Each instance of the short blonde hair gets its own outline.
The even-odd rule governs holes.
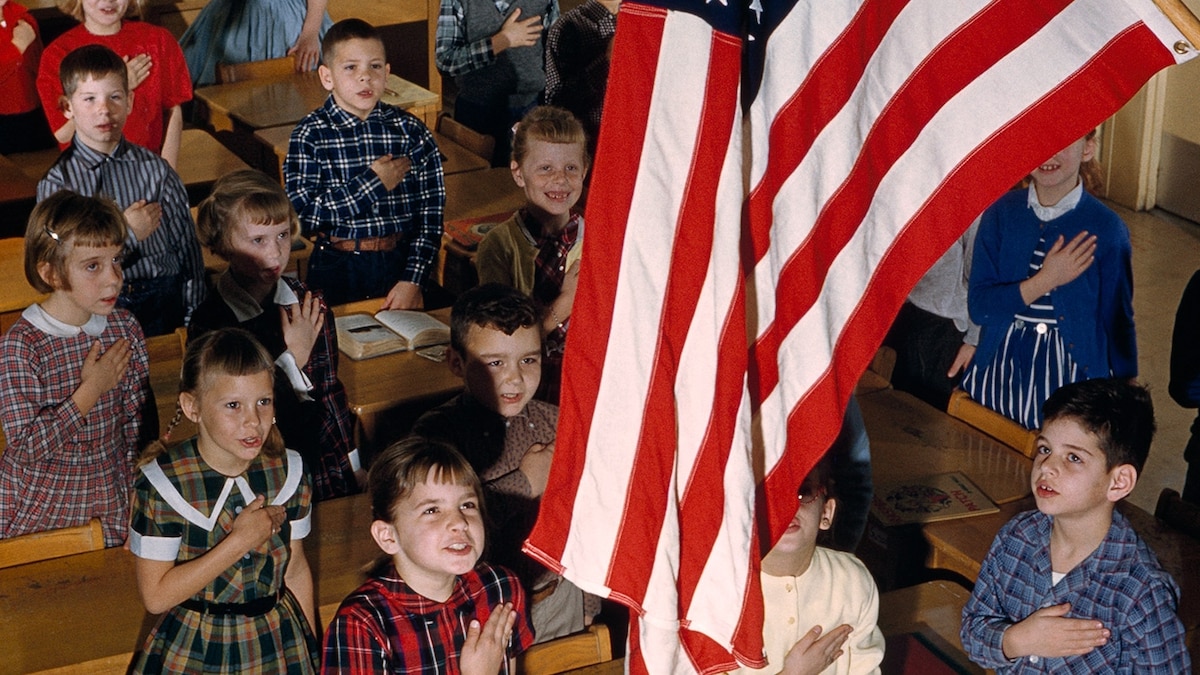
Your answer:
[[[520,165],[528,151],[528,144],[531,139],[560,144],[578,144],[582,147],[585,167],[590,166],[590,157],[588,153],[586,133],[581,123],[570,111],[554,106],[537,106],[529,111],[516,126],[512,143],[511,160]]]
[[[104,198],[84,196],[68,190],[60,190],[37,204],[29,217],[24,240],[24,263],[26,279],[34,289],[41,293],[50,293],[57,289],[41,277],[38,268],[41,263],[49,263],[61,290],[71,290],[65,264],[68,253],[75,246],[106,246],[123,245],[127,235],[127,224],[122,212],[113,201]]]
[[[215,254],[223,258],[228,258],[231,227],[242,218],[249,219],[253,224],[266,225],[283,222],[289,222],[291,236],[295,237],[299,231],[298,217],[286,193],[279,183],[262,172],[254,169],[243,169],[224,175],[215,182],[209,196],[198,206],[196,224],[198,240]]]
[[[57,0],[56,4],[59,10],[81,22],[85,19],[83,11],[83,0]],[[126,12],[122,19],[132,16],[143,16],[145,5],[145,0],[129,0]]]

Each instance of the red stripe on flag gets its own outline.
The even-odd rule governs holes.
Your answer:
[[[780,188],[808,153],[819,134],[842,109],[856,87],[868,63],[897,16],[908,5],[908,0],[868,0],[862,6],[847,27],[815,63],[787,105],[782,108],[770,125],[768,166],[758,185],[754,186],[748,201],[747,214],[752,227],[750,231],[751,259],[755,261],[762,259],[770,243],[769,225],[773,220],[774,201]]]
[[[999,2],[967,23],[931,52],[893,96],[874,121],[849,176],[825,204],[807,240],[790,258],[779,275],[775,321],[754,344],[752,359],[763,367],[753,370],[750,377],[751,400],[764,401],[778,383],[778,351],[784,338],[811,308],[823,286],[831,264],[857,230],[869,210],[880,181],[945,104],[990,67],[1030,38],[1058,13],[1018,12],[1011,5],[1028,6],[1025,0]],[[963,221],[944,220],[936,231],[927,232],[926,248],[920,251],[916,265],[927,270],[972,221],[974,214]],[[803,110],[817,92],[802,92],[789,116]],[[769,222],[754,224],[755,229],[772,226]],[[1056,10],[1067,4],[1059,0]]]
[[[643,598],[655,559],[643,553],[657,547],[668,499],[673,499],[676,492],[671,480],[676,461],[678,440],[675,390],[680,354],[683,350],[711,256],[718,182],[725,156],[722,150],[728,147],[737,100],[740,66],[740,40],[713,32],[708,63],[707,90],[696,95],[702,103],[701,120],[686,183],[687,189],[676,220],[669,276],[659,320],[658,340],[644,410],[632,483],[638,486],[637,505],[626,517],[638,525],[623,528],[615,546],[614,560],[622,560],[618,575],[610,575],[610,587],[630,597]],[[711,475],[702,476],[704,487],[716,503],[715,520],[704,521],[710,534],[721,516],[721,464],[716,485],[712,484]],[[681,591],[689,586],[681,576]],[[680,483],[690,477],[677,476]]]
[[[1156,72],[1174,63],[1154,34],[1142,25],[1117,35],[1097,56],[1048,96],[1016,117],[998,134],[981,145],[950,174],[908,224],[879,265],[857,309],[848,320],[835,349],[831,367],[794,408],[788,420],[788,436],[793,438],[811,436],[816,427],[828,432],[830,407],[836,403],[837,420],[855,380],[868,364],[907,293],[928,267],[929,233],[951,228],[951,223],[969,222],[996,199],[990,190],[971,187],[1013,185],[1027,174],[1030,167],[1058,149],[1072,143],[1117,111]],[[789,448],[760,489],[760,514],[766,521],[775,541],[794,515],[794,504],[786,500],[818,458],[806,456],[802,448]]]
[[[663,10],[630,3],[621,12],[621,28],[614,40],[614,58],[610,73],[612,84],[606,94],[604,128],[616,129],[620,136],[601,134],[594,171],[594,184],[603,186],[604,199],[592,199],[584,221],[590,224],[583,246],[597,262],[582,269],[577,290],[577,301],[589,310],[572,316],[563,368],[560,421],[556,441],[556,455],[548,481],[559,488],[545,493],[537,522],[529,538],[539,543],[528,552],[550,568],[560,571],[576,497],[586,460],[586,449],[612,327],[619,263],[648,125],[651,100],[647,93],[652,91],[667,12]]]

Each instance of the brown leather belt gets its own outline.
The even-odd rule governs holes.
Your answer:
[[[393,234],[388,236],[356,238],[342,238],[330,236],[322,238],[321,243],[335,250],[345,252],[382,252],[395,250],[400,242],[400,234]]]

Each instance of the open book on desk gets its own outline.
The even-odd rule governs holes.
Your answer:
[[[359,360],[405,350],[413,350],[432,345],[447,344],[450,339],[450,330],[448,325],[422,311],[410,310],[381,310],[375,314],[357,313],[336,317],[336,328],[340,350],[352,359]]]

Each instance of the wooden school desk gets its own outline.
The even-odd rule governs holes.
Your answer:
[[[26,174],[16,162],[8,157],[0,155],[0,225],[0,236],[9,237],[23,237],[28,217],[36,202],[36,190],[37,180]]]
[[[383,415],[416,404],[425,404],[431,407],[451,397],[462,389],[462,380],[450,372],[447,362],[435,362],[408,350],[357,361],[349,358],[344,353],[339,356],[338,373],[346,392],[350,410],[356,415],[358,422],[356,440],[360,448],[369,447],[377,440],[376,431]],[[383,300],[376,298],[333,307],[335,315],[342,316],[354,313],[375,314]],[[450,308],[442,308],[429,313],[448,325]]]
[[[29,285],[24,273],[24,238],[9,237],[0,239],[0,334],[6,332],[16,321],[28,306],[44,299],[47,296],[36,291]]]
[[[308,114],[323,104],[329,94],[322,85],[316,72],[289,74],[202,87],[195,90],[194,95],[197,122],[219,132],[241,131],[246,133],[265,128],[295,124]],[[389,75],[382,100],[406,110],[420,118],[431,128],[435,127],[440,104],[439,95],[394,75]]]
[[[133,555],[121,548],[112,548],[4,569],[0,569],[0,634],[4,634],[5,650],[0,662],[0,674],[26,673],[115,657],[122,667],[152,626],[155,617],[146,614],[137,594]],[[364,579],[361,571],[380,551],[369,535],[371,515],[368,495],[362,494],[316,503],[312,533],[305,541],[305,550],[313,571],[317,607],[324,608],[320,617],[323,624],[333,616],[325,611],[333,608]]]
[[[994,501],[1000,504],[1016,501],[1028,495],[1031,461],[1016,451],[962,422],[906,393],[890,389],[881,389],[858,396],[870,442],[873,479],[877,492],[888,484],[932,474],[961,471]],[[941,562],[945,559],[930,550],[935,544],[924,536],[922,525],[885,526],[872,516],[868,520],[866,532],[858,553],[871,570],[883,591],[910,585],[926,578],[925,568],[934,561]],[[965,522],[983,517],[977,516],[951,522]],[[995,524],[992,535],[1000,528]]]

